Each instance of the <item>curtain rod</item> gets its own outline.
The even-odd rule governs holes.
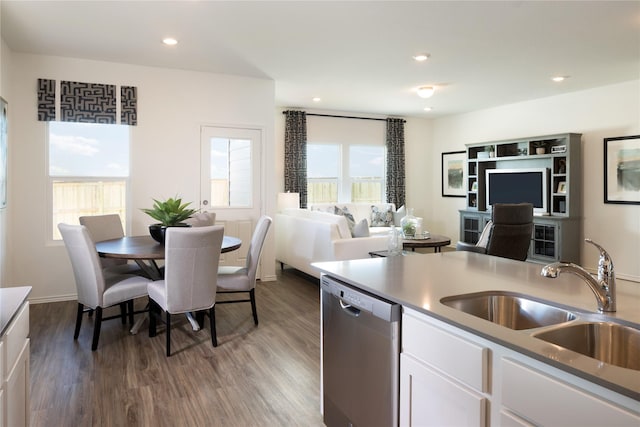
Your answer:
[[[362,117],[355,116],[335,115],[324,114],[314,113],[306,113],[307,116],[314,116],[325,117],[338,118],[355,119],[368,120],[381,121],[385,121],[387,120],[382,118]],[[406,123],[406,120],[403,119],[403,123]],[[283,111],[283,114],[286,114],[286,111]]]

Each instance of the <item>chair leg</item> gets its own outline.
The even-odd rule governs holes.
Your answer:
[[[149,299],[149,337],[155,337],[157,333],[156,324],[157,306],[155,302],[153,300]]]
[[[255,325],[257,326],[258,324],[258,320],[256,303],[255,294],[255,288],[249,292],[252,309],[253,316]]]
[[[214,306],[210,308],[209,313],[210,323],[211,335],[212,343],[213,347],[217,347],[217,337],[215,317],[215,304]]]
[[[128,302],[127,300],[127,307],[129,319],[129,324],[133,324],[134,322],[134,302],[133,300],[129,300]]]
[[[126,325],[127,309],[127,304],[126,302],[122,302],[118,305],[120,306],[121,317],[121,321],[123,325]]]
[[[169,312],[166,312],[166,356],[169,357],[170,355],[170,341],[171,321],[171,316]]]
[[[77,311],[75,328],[74,335],[74,340],[77,340],[78,338],[81,326],[84,308],[83,304],[79,303],[78,304]]]
[[[92,351],[95,351],[97,349],[100,332],[102,319],[102,307],[98,306],[95,310],[95,315],[96,313],[94,324],[94,331],[92,345]]]

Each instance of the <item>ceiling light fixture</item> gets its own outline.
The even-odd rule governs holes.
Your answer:
[[[166,45],[171,46],[177,45],[178,41],[176,39],[172,38],[165,38],[161,41]]]
[[[433,108],[431,107],[426,107],[425,106],[424,111],[429,112],[433,110]]]
[[[426,61],[430,56],[430,54],[424,53],[422,54],[418,54],[414,56],[413,57],[414,60],[420,62]]]
[[[321,100],[321,98],[319,97],[316,97],[312,98],[312,101],[315,102],[320,102]]]
[[[570,77],[568,76],[555,76],[551,78],[552,81],[557,82],[561,82]]]
[[[435,88],[431,86],[424,86],[418,88],[417,91],[418,96],[422,98],[428,98],[432,96],[434,92]]]

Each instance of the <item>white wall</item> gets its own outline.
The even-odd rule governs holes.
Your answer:
[[[36,300],[65,299],[75,295],[75,286],[66,251],[61,243],[49,244],[46,239],[47,185],[46,166],[47,128],[45,123],[37,121],[36,81],[40,78],[138,86],[138,126],[132,128],[131,151],[131,221],[133,234],[144,234],[152,220],[138,209],[150,206],[151,199],[180,195],[185,200],[198,204],[200,180],[200,126],[204,124],[227,126],[247,126],[261,129],[263,133],[263,154],[266,195],[263,206],[265,213],[272,215],[275,210],[274,137],[274,82],[268,80],[64,58],[13,53],[10,71],[10,118],[9,123],[10,165],[9,222],[7,241],[11,249],[8,255],[7,277],[11,282],[33,286],[32,298]],[[263,253],[263,277],[275,278],[275,268],[272,237],[270,236]]]
[[[618,276],[640,281],[640,206],[603,204],[603,138],[640,134],[640,80],[608,86],[525,102],[434,120],[429,145],[431,150],[425,149],[426,161],[435,174],[440,171],[440,154],[445,151],[465,150],[465,144],[515,138],[571,132],[582,133],[583,165],[582,169],[583,191],[583,237],[588,237],[604,246],[612,256]],[[425,216],[429,229],[459,239],[459,217],[456,211],[465,207],[465,200],[439,197],[440,191],[433,182],[431,198],[416,199],[429,214]],[[597,253],[595,249],[582,243],[582,265],[595,270],[597,264]],[[409,182],[413,180],[418,172],[412,169]]]

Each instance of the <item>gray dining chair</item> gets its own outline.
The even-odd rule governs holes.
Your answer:
[[[120,317],[125,324],[125,317],[128,311],[130,323],[133,323],[134,318],[133,299],[147,296],[147,285],[151,280],[137,275],[115,274],[105,275],[93,240],[87,228],[82,225],[71,225],[62,223],[57,226],[61,234],[72,265],[76,285],[78,302],[74,339],[77,340],[80,332],[83,314],[90,311],[95,311],[94,329],[92,344],[93,352],[97,349],[102,321]],[[118,316],[103,317],[103,308],[119,305],[122,313]]]
[[[88,229],[93,241],[96,242],[121,238],[125,236],[120,217],[118,214],[107,214],[103,215],[79,216],[79,223]],[[109,258],[100,258],[100,262],[106,274],[134,274],[143,276],[147,276],[145,272],[135,263],[131,263],[125,259]]]
[[[165,311],[166,335],[166,357],[171,356],[171,315],[193,312],[199,313],[204,311],[209,313],[212,345],[216,348],[217,344],[215,325],[215,311],[217,279],[217,274],[224,230],[223,226],[206,226],[202,227],[169,227],[166,233],[164,279],[148,283],[148,292],[150,300],[150,319],[149,336],[153,338],[156,334],[156,318],[160,310]]]
[[[200,212],[193,215],[189,218],[183,221],[183,222],[192,226],[193,227],[198,227],[215,225],[216,216],[216,212],[210,212],[206,211],[204,212]]]
[[[270,217],[263,215],[258,221],[249,246],[245,266],[240,267],[230,266],[223,266],[218,269],[218,294],[249,293],[248,299],[221,300],[217,302],[221,304],[250,302],[255,325],[258,325],[258,320],[255,293],[256,277],[259,260],[267,233],[272,222]]]

